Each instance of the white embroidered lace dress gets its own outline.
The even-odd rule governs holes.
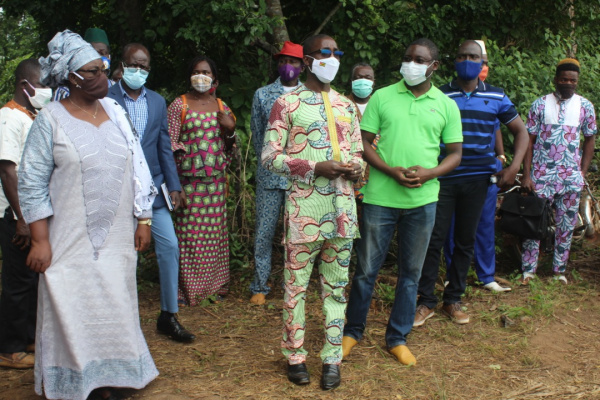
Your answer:
[[[140,327],[137,296],[136,277],[137,254],[134,248],[134,232],[137,222],[134,216],[134,187],[132,155],[124,135],[112,120],[105,121],[99,128],[71,116],[60,103],[50,103],[39,115],[33,125],[25,150],[19,190],[24,215],[27,223],[47,217],[52,251],[52,263],[44,274],[40,274],[36,339],[35,390],[49,399],[85,399],[93,389],[101,387],[119,387],[142,388],[155,378],[158,374]]]

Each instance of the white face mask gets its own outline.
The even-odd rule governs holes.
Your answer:
[[[435,61],[428,65],[422,64],[418,64],[413,61],[409,62],[403,62],[401,67],[400,72],[403,76],[406,83],[410,86],[415,86],[423,82],[427,79],[426,72],[427,70]]]
[[[23,90],[30,102],[33,107],[37,109],[41,109],[42,108],[49,103],[52,97],[52,89],[48,88],[36,88],[32,85],[26,80],[25,80],[30,87],[34,90],[34,96],[30,96],[28,92],[24,88]]]
[[[191,80],[191,84],[194,89],[200,93],[204,93],[210,89],[212,85],[212,78],[208,76],[201,74],[195,74],[197,75],[192,75],[190,79]]]
[[[340,66],[340,62],[333,56],[325,59],[317,59],[313,58],[312,66],[311,71],[322,83],[329,83],[333,81],[338,71]]]

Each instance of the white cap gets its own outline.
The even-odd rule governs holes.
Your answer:
[[[482,55],[487,55],[485,43],[481,40],[475,40],[475,42],[479,44],[482,50]]]

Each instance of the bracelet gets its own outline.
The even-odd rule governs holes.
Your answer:
[[[152,221],[151,219],[148,219],[144,220],[138,220],[138,225],[146,225],[150,226],[152,225]]]
[[[501,160],[503,164],[507,162],[507,159],[505,155],[497,155],[496,157]]]
[[[232,139],[236,137],[236,134],[235,129],[232,134],[230,136],[226,136],[226,139]]]

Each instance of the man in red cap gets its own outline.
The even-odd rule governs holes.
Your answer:
[[[260,162],[264,136],[272,106],[278,97],[285,93],[289,92],[299,86],[299,76],[303,69],[303,49],[301,45],[286,41],[279,53],[274,56],[277,62],[279,76],[273,83],[258,89],[255,93],[252,106],[251,121],[252,141],[258,162],[257,166],[255,250],[255,277],[250,287],[252,294],[250,302],[254,304],[261,305],[265,303],[265,297],[271,289],[267,284],[271,270],[272,243],[280,214],[285,201],[285,191],[288,185],[287,179],[265,169]]]

